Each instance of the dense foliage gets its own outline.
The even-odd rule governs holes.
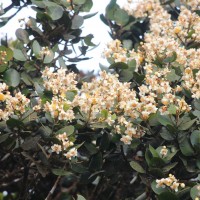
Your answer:
[[[33,0],[25,2],[19,0],[12,3],[4,12],[17,5],[18,10],[30,4],[36,12],[36,18],[21,19],[22,27],[16,30],[17,41],[11,42],[2,39],[0,50],[0,74],[1,78],[0,89],[0,131],[0,185],[1,199],[54,199],[121,200],[141,199],[176,200],[200,200],[200,161],[199,157],[200,147],[200,70],[200,52],[199,48],[200,40],[200,2],[196,0],[169,1],[149,0],[138,3],[137,8],[131,0],[122,8],[116,4],[116,0],[111,0],[107,6],[105,16],[101,15],[102,21],[111,28],[110,36],[114,39],[107,46],[103,54],[110,64],[109,68],[101,71],[99,76],[87,82],[82,80],[82,76],[76,68],[75,63],[86,59],[87,50],[95,46],[92,42],[93,35],[82,36],[82,25],[85,19],[92,17],[96,13],[86,15],[85,12],[89,12],[93,4],[91,0]],[[1,26],[8,22],[11,17],[2,19]]]

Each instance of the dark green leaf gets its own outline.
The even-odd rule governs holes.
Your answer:
[[[35,55],[39,55],[41,51],[41,47],[39,43],[38,44],[37,40],[34,40],[33,45],[32,43],[32,48]]]
[[[0,137],[0,144],[6,140],[9,136],[10,134],[9,133],[3,134],[1,132]]]
[[[182,141],[180,142],[179,140],[179,145],[180,149],[183,154],[183,155],[187,156],[191,156],[194,155],[194,151],[192,147],[188,138],[187,137]]]
[[[77,195],[77,200],[87,200],[81,195]]]
[[[44,62],[46,64],[51,62],[54,58],[54,52],[52,50],[48,50],[50,51],[48,55],[45,55]]]
[[[130,164],[131,167],[136,171],[140,173],[146,173],[142,166],[137,162],[135,161],[131,161]]]
[[[181,130],[186,130],[190,128],[196,121],[196,119],[192,119],[194,120],[185,120],[179,125],[178,129]]]
[[[25,30],[21,28],[17,29],[15,33],[17,38],[21,41],[25,43],[26,45],[29,41],[29,36],[26,30]]]
[[[116,9],[114,12],[114,19],[116,22],[118,24],[122,26],[127,24],[129,21],[129,16],[125,10],[121,9]]]
[[[29,151],[27,150],[32,150],[37,148],[37,142],[39,141],[40,137],[34,137],[27,139],[21,144],[21,148],[24,150]]]
[[[79,5],[81,5],[85,3],[87,1],[85,0],[73,0],[73,3]]]
[[[4,57],[4,58],[6,62],[11,60],[13,57],[13,51],[11,49],[4,46],[0,46],[0,51],[5,51],[7,55]]]
[[[195,110],[193,113],[194,117],[195,115],[200,121],[200,111],[199,110]]]
[[[103,158],[101,152],[97,152],[99,153],[93,155],[90,162],[89,167],[90,170],[92,171],[96,171],[101,169],[103,164]]]
[[[199,187],[199,183],[198,185],[195,185],[195,186],[191,188],[190,193],[190,197],[191,195],[192,200],[195,200],[196,196],[197,198],[199,194],[199,191],[197,187]]]
[[[73,29],[77,29],[81,27],[84,21],[83,17],[78,15],[75,15],[72,21],[72,24],[71,28]]]
[[[98,12],[94,12],[96,13],[87,14],[89,15],[84,15],[83,18],[86,19],[90,18],[96,15]]]
[[[177,56],[176,52],[173,52],[173,55],[170,57],[165,58],[163,61],[163,62],[168,63],[174,62],[177,58]]]
[[[22,51],[18,49],[14,49],[13,53],[14,51],[14,53],[13,57],[17,60],[22,61],[26,61],[27,60],[26,56]]]
[[[128,65],[126,63],[122,62],[116,62],[118,63],[114,63],[110,65],[109,69],[128,69]]]
[[[7,85],[8,84],[9,86],[16,87],[19,85],[20,81],[20,75],[17,70],[10,68],[12,69],[8,69],[4,74],[4,77],[3,78]]]
[[[73,174],[72,173],[64,169],[57,168],[59,169],[52,169],[52,173],[58,176],[65,176]]]
[[[93,1],[91,0],[86,0],[85,5],[84,3],[81,7],[81,11],[85,12],[89,12],[91,9],[93,5]]]
[[[75,131],[74,126],[70,125],[71,126],[66,126],[60,129],[55,133],[58,134],[63,134],[65,131],[68,137],[69,136],[74,133],[74,129]]]
[[[196,131],[193,131],[190,137],[190,139],[192,146],[196,149],[200,150],[200,131],[198,130],[194,130]]]
[[[95,37],[91,34],[90,34],[88,35],[84,38],[85,45],[86,44],[88,46],[96,46],[91,40]]]
[[[168,192],[163,192],[159,195],[158,196],[158,200],[180,200],[178,198],[174,193],[167,191]]]
[[[132,71],[131,73],[129,69],[125,70],[122,70],[119,74],[119,80],[122,82],[128,82],[133,78],[133,74]]]
[[[14,127],[20,128],[24,126],[23,122],[19,120],[12,118],[6,121],[7,126],[11,128],[16,128]]]

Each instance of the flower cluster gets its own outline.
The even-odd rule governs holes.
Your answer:
[[[106,122],[110,126],[114,126],[116,133],[122,134],[122,141],[126,144],[130,144],[133,137],[141,137],[145,132],[139,127],[133,125],[134,120],[140,117],[143,119],[147,119],[150,114],[156,112],[156,107],[150,102],[144,99],[143,102],[139,102],[136,96],[136,92],[130,89],[130,83],[121,83],[118,79],[117,75],[108,74],[104,71],[101,71],[99,79],[95,79],[90,83],[84,83],[80,91],[80,95],[75,97],[75,103],[79,106],[81,111],[86,114],[88,123]]]
[[[7,52],[5,51],[0,51],[0,65],[8,63],[5,61],[6,55],[7,57]]]
[[[137,62],[137,71],[139,67],[145,71],[145,79],[143,83],[139,88],[140,101],[148,101],[144,103],[152,103],[159,110],[161,114],[167,115],[173,113],[179,115],[182,113],[191,111],[191,107],[185,100],[181,93],[184,89],[192,91],[192,98],[200,99],[200,94],[199,90],[200,82],[199,70],[200,62],[200,50],[189,47],[194,43],[199,42],[199,34],[197,34],[200,30],[200,17],[195,12],[191,11],[196,9],[190,6],[199,6],[198,1],[184,1],[190,7],[180,6],[180,13],[176,21],[172,21],[171,16],[160,3],[160,0],[149,0],[147,1],[141,1],[137,6],[131,6],[133,1],[128,1],[128,6],[123,7],[127,12],[135,17],[148,17],[150,20],[150,31],[145,34],[144,41],[139,47],[137,51],[134,51],[134,56],[130,59],[135,59]],[[104,54],[108,58],[113,58],[123,57],[120,62],[124,60],[125,64],[130,57],[130,53],[127,53],[126,49],[122,48],[121,42],[114,40],[116,41],[111,42]],[[141,58],[141,54],[143,59],[142,63],[138,62],[138,58]],[[180,70],[179,76],[175,75],[177,70]],[[120,60],[114,59],[114,63]],[[173,109],[172,113],[168,111]],[[161,65],[161,67],[155,66],[157,65]],[[173,79],[170,78],[174,75]],[[173,58],[171,60],[167,58]],[[146,64],[143,66],[140,64]]]
[[[156,186],[157,188],[162,187],[160,188],[165,188],[166,186],[169,187],[176,192],[178,192],[179,187],[184,188],[185,188],[185,184],[183,183],[179,183],[177,179],[176,179],[174,175],[170,174],[169,174],[168,178],[157,179],[156,181],[157,185]]]
[[[76,157],[77,155],[77,149],[73,147],[74,148],[69,149],[74,145],[74,143],[70,141],[68,137],[66,132],[65,132],[62,134],[57,135],[57,137],[61,143],[61,145],[57,144],[55,144],[52,146],[51,147],[52,152],[54,152],[58,154],[59,154],[63,151],[66,152],[67,150],[67,153],[64,153],[64,155],[66,158],[71,160],[72,157]]]
[[[143,56],[142,53],[137,52],[137,54],[134,50],[128,50],[125,48],[123,46],[121,42],[121,41],[116,39],[107,44],[107,49],[103,52],[103,56],[109,60],[116,63],[117,62],[122,62],[127,63],[133,60],[133,58],[136,62],[136,67],[135,71],[138,71],[138,68],[140,64],[141,64],[143,60]]]
[[[196,187],[198,192],[196,198],[195,196],[195,200],[200,200],[200,185],[197,185]]]
[[[43,104],[40,99],[39,104],[34,107],[34,110],[39,110],[43,108],[45,112],[49,112],[50,113],[52,118],[59,120],[71,121],[75,118],[73,109],[74,105],[73,100],[68,97],[74,94],[75,95],[76,94],[78,90],[76,86],[76,79],[75,81],[76,76],[74,73],[70,73],[66,74],[68,72],[64,69],[60,69],[55,73],[52,72],[49,68],[45,68],[43,72],[42,76],[44,80],[44,86],[47,91],[51,91],[53,94],[53,98],[49,101],[47,101]]]
[[[4,83],[0,83],[0,102],[1,106],[0,113],[0,120],[5,120],[5,121],[9,119],[9,117],[15,114],[16,115],[20,115],[26,112],[26,107],[27,107],[30,101],[29,99],[24,96],[21,92],[16,93],[13,97],[8,90],[8,86]]]

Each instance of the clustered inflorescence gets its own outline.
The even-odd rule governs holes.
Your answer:
[[[29,104],[30,100],[24,96],[21,92],[18,92],[13,95],[8,91],[8,86],[4,83],[0,83],[0,102],[1,106],[0,113],[0,120],[6,120],[10,119],[8,118],[14,115],[21,115],[26,112],[26,108]]]
[[[183,183],[179,183],[177,179],[176,179],[174,175],[170,174],[169,175],[167,178],[157,179],[156,181],[157,185],[156,186],[157,188],[162,187],[162,188],[169,187],[170,189],[176,191],[174,192],[178,192],[179,187],[184,188],[185,188],[185,184]]]

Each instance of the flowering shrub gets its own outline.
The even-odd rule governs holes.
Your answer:
[[[81,16],[78,12],[91,10],[92,2],[88,0],[60,1],[41,1],[31,0],[37,15],[25,24],[25,28],[16,30],[18,44],[11,49],[7,46],[0,46],[1,83],[0,92],[1,109],[0,138],[1,147],[0,155],[1,169],[0,192],[7,191],[7,198],[18,199],[85,199],[89,200],[110,199],[140,200],[144,199],[175,200],[189,199],[198,200],[200,196],[199,174],[200,170],[199,154],[200,150],[200,108],[200,88],[199,32],[200,22],[198,1],[168,1],[150,0],[140,2],[136,7],[131,0],[121,8],[112,0],[107,7],[105,16],[101,15],[101,19],[111,28],[111,35],[113,39],[106,47],[103,55],[110,63],[109,69],[101,71],[98,76],[87,82],[82,81],[73,64],[66,66],[66,62],[77,62],[85,58],[71,58],[66,56],[76,43],[81,42],[81,56],[86,54],[87,47],[93,46],[91,34],[85,37],[80,36],[82,21],[92,15]],[[133,36],[134,29],[139,30]],[[57,44],[64,45],[64,50]],[[30,39],[31,34],[34,39]]]

